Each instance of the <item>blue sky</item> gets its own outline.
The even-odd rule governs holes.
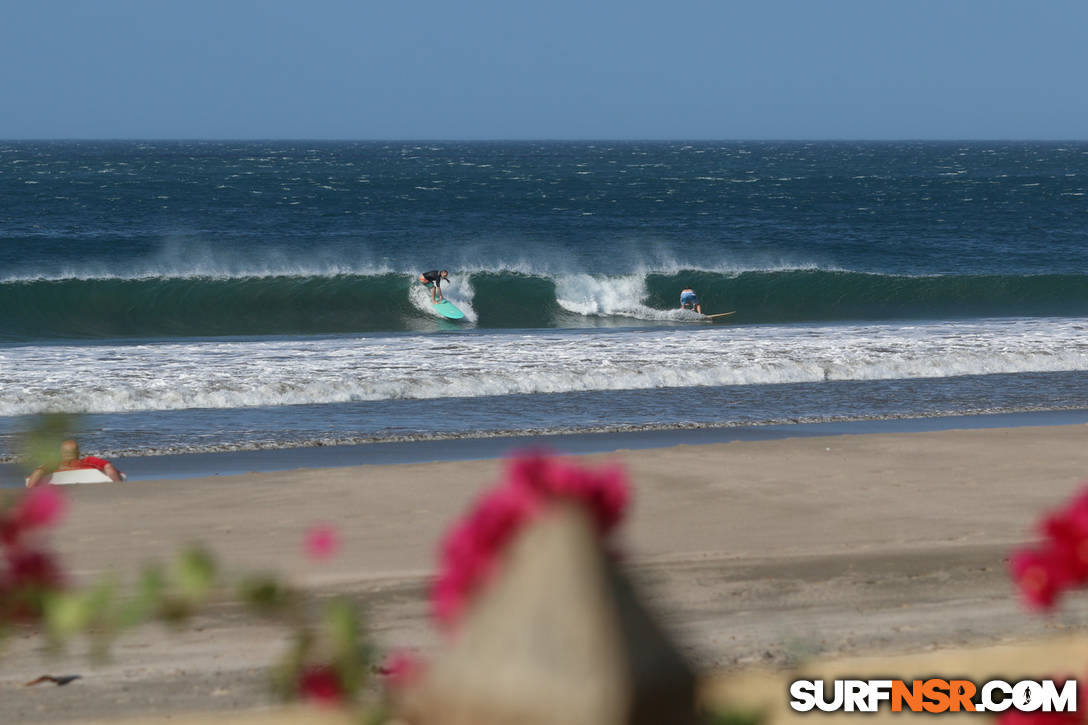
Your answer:
[[[190,0],[0,1],[0,138],[657,139],[1088,139],[1088,3],[1081,0],[660,0],[435,1],[413,0]]]

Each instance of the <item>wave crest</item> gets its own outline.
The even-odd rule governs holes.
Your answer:
[[[1088,316],[1088,274],[1020,276],[900,276],[830,270],[803,269],[739,272],[700,270],[613,275],[581,273],[550,275],[499,270],[472,272],[454,269],[444,292],[466,313],[467,324],[485,328],[538,328],[692,322],[699,316],[679,310],[679,291],[691,284],[700,295],[704,313],[738,310],[734,324],[1041,316]],[[434,331],[435,316],[426,292],[411,273],[382,272],[370,274],[114,277],[9,280],[0,283],[0,340],[103,339],[347,333],[382,331]]]

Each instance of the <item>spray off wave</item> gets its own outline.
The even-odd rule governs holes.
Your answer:
[[[702,299],[704,312],[737,310],[737,324],[1039,316],[1088,316],[1088,274],[902,276],[819,269],[780,270],[732,272],[690,270],[609,275],[584,273],[532,274],[508,271],[451,271],[452,283],[443,290],[466,313],[468,325],[483,328],[568,328],[698,320],[696,315],[678,310],[679,289],[692,284]],[[278,335],[310,335],[368,332],[424,332],[436,329],[428,292],[405,272],[358,273],[20,279],[0,280],[0,341]]]

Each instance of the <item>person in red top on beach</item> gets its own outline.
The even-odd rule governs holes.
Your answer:
[[[43,465],[36,468],[29,477],[26,483],[27,487],[34,487],[46,476],[57,471],[88,469],[98,469],[113,481],[119,482],[123,480],[120,472],[107,460],[92,456],[80,457],[80,450],[78,444],[75,440],[66,440],[61,443],[59,464],[51,465]]]

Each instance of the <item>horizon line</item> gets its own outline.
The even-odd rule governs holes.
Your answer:
[[[390,137],[354,138],[280,137],[169,137],[164,136],[132,137],[73,137],[0,137],[0,143],[25,142],[291,142],[322,143],[1087,143],[1088,138],[1026,137],[950,138],[903,137],[857,138],[845,137],[717,138],[649,137],[633,138],[581,137],[550,137],[444,138],[402,138]]]

